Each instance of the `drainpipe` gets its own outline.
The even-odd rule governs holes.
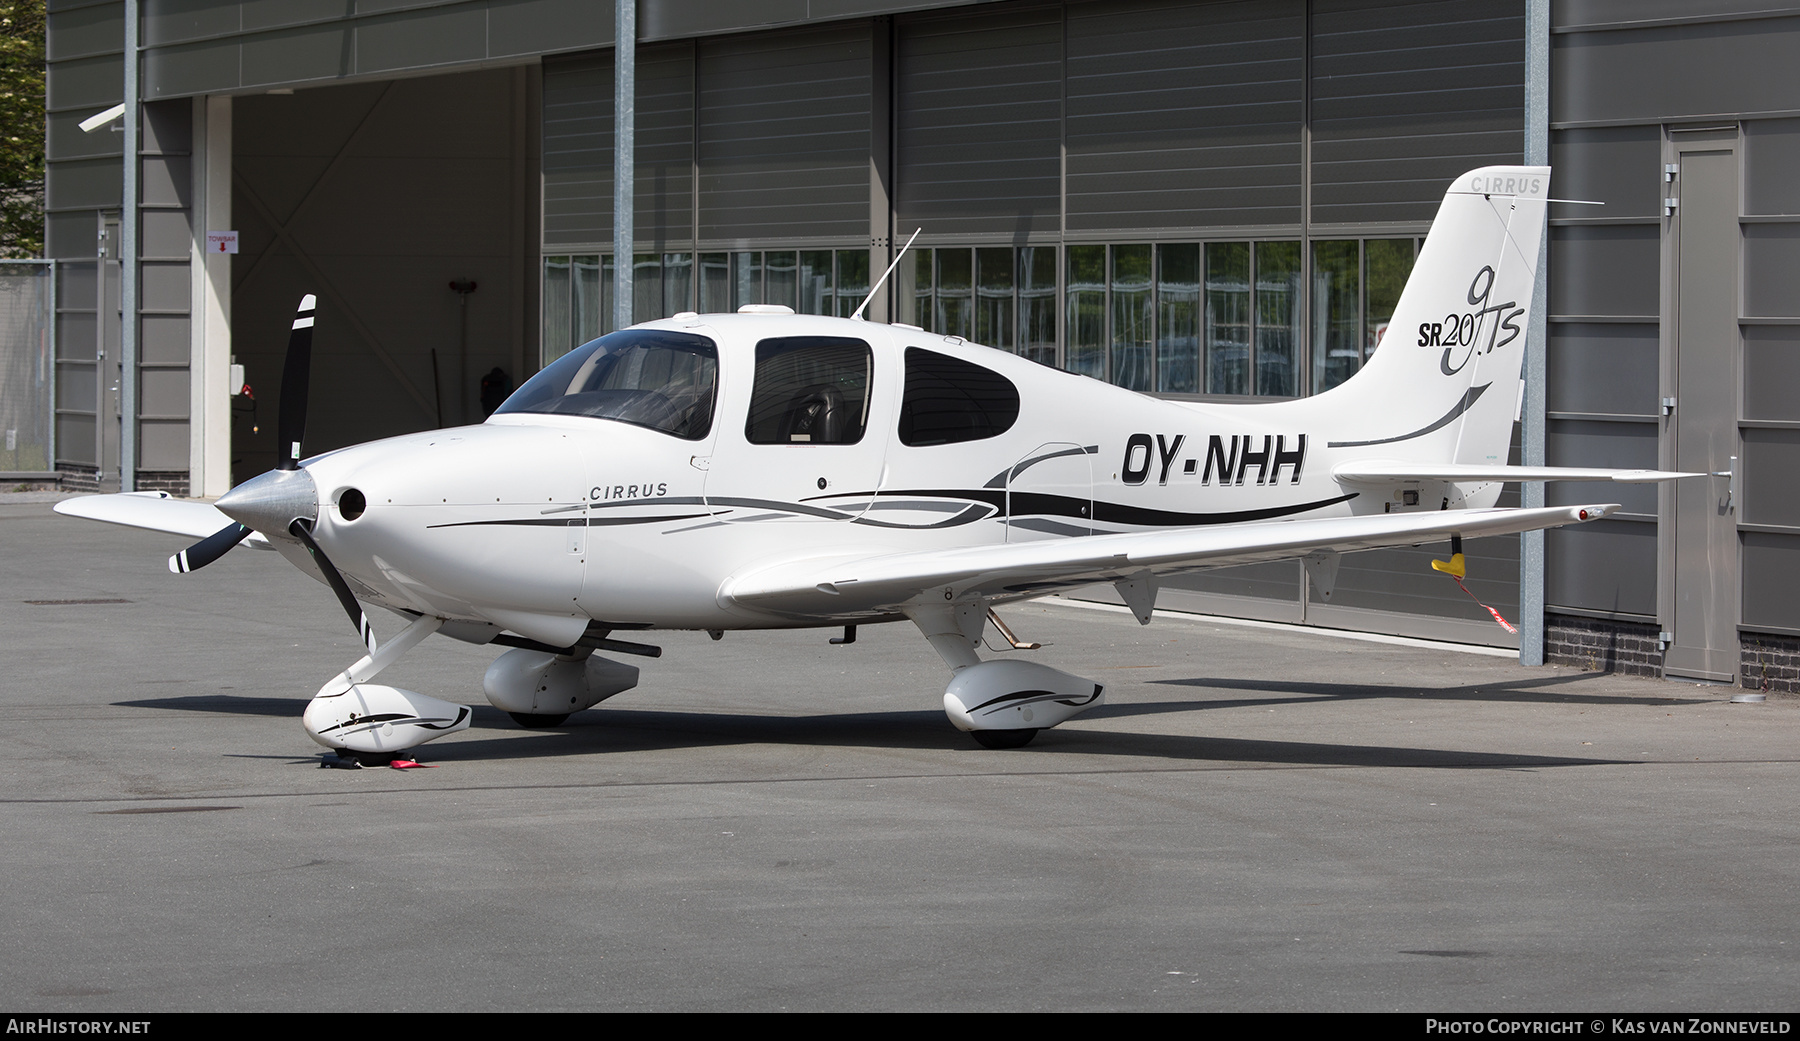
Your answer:
[[[1547,227],[1540,243],[1524,365],[1525,386],[1521,414],[1521,463],[1527,466],[1545,466],[1547,307],[1547,252],[1550,233]],[[1525,133],[1524,161],[1526,165],[1549,165],[1549,116],[1550,0],[1526,0]],[[1521,534],[1520,573],[1520,663],[1529,667],[1544,664],[1545,616],[1545,532],[1537,531]],[[1546,503],[1544,482],[1521,482],[1522,507],[1540,508]]]
[[[614,206],[615,328],[624,329],[633,323],[633,285],[635,142],[635,70],[636,0],[617,0],[615,42],[615,121]]]

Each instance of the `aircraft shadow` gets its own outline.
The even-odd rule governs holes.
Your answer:
[[[1254,764],[1289,766],[1460,769],[1525,769],[1634,763],[1628,760],[1184,735],[1119,733],[1073,729],[1046,730],[1026,749],[1010,752],[980,749],[969,737],[952,729],[938,711],[843,713],[791,717],[599,707],[558,727],[528,732],[492,706],[473,706],[473,729],[494,735],[421,746],[408,752],[430,763],[493,760],[523,760],[666,750],[764,745],[810,748],[949,750],[968,752],[971,768],[982,773],[1030,770],[1032,754],[1047,752],[1182,760],[1191,763]],[[299,719],[306,702],[296,698],[196,695],[117,702],[123,706]],[[1219,707],[1226,703],[1198,700],[1103,706],[1084,718],[1182,712]],[[1195,680],[1194,685],[1267,687],[1267,682]],[[1317,697],[1231,702],[1258,705],[1329,700]],[[1387,694],[1363,693],[1362,697],[1416,695],[1414,689],[1394,687]],[[312,757],[291,757],[295,763],[312,763]],[[1054,769],[1054,759],[1040,765]]]
[[[250,697],[216,694],[139,699],[112,703],[117,707],[152,708],[157,709],[237,715],[299,718],[308,702],[303,698]]]
[[[1104,756],[1148,757],[1200,762],[1313,766],[1466,769],[1521,769],[1564,766],[1621,765],[1627,760],[1179,735],[1127,734],[1065,729],[1045,731],[1026,750],[1004,752],[979,749],[969,737],[953,730],[936,711],[841,714],[789,717],[637,710],[601,709],[588,720],[577,719],[544,735],[559,734],[568,740],[517,740],[518,734],[419,749],[435,762],[499,758],[512,759],[760,744],[815,748],[856,748],[966,751],[979,772],[1008,772],[1030,769],[1032,753],[1057,752]],[[502,717],[496,724],[503,729],[511,724]],[[1166,706],[1168,711],[1198,706]],[[1041,764],[1053,769],[1054,759]]]
[[[1415,685],[1202,677],[1149,680],[1153,684],[1229,690],[1256,691],[1297,696],[1281,698],[1210,699],[1203,702],[1180,702],[1181,707],[1211,709],[1387,698],[1408,700],[1567,704],[1624,705],[1686,705],[1711,703],[1714,699],[1567,693],[1544,689],[1597,677],[1598,672],[1573,675],[1529,678],[1499,682],[1488,681],[1450,687],[1423,687]],[[1089,715],[1128,715],[1143,711],[1163,711],[1154,706],[1108,704]]]

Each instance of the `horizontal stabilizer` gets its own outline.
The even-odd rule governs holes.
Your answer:
[[[172,498],[167,492],[134,492],[128,493],[81,496],[57,502],[53,508],[58,514],[197,538],[209,536],[235,523],[210,503]],[[261,548],[270,548],[260,534],[252,534],[245,541]]]
[[[1555,481],[1610,481],[1627,484],[1663,482],[1705,474],[1639,469],[1630,469],[1407,462],[1374,460],[1347,462],[1334,467],[1333,476],[1340,482],[1359,484],[1379,484],[1397,481],[1416,481],[1433,480],[1458,482]]]

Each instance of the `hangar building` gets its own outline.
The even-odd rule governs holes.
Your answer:
[[[1471,546],[1474,593],[1524,624],[1521,659],[1608,664],[1628,671],[1794,689],[1800,624],[1800,382],[1800,4],[1647,0],[637,0],[631,309],[634,320],[766,302],[847,315],[905,234],[922,227],[917,251],[873,311],[1155,394],[1274,398],[1315,393],[1355,373],[1373,347],[1449,177],[1481,164],[1551,161],[1557,198],[1604,202],[1551,209],[1547,318],[1532,339],[1541,373],[1521,410],[1525,461],[1729,472],[1674,488],[1552,485],[1548,501],[1625,501],[1624,515],[1577,529]],[[270,466],[285,328],[297,296],[314,290],[322,300],[309,449],[482,418],[482,383],[515,384],[562,351],[610,328],[616,308],[613,208],[615,8],[595,0],[49,0],[48,250],[58,261],[55,466],[75,486],[161,488],[210,495]],[[1348,557],[1330,605],[1311,596],[1298,563],[1216,571],[1165,591],[1163,605],[1329,626],[1517,645],[1416,550]],[[137,134],[77,125],[124,98],[127,65],[137,68]],[[208,232],[237,231],[237,254],[208,251]],[[121,378],[126,323],[136,323],[129,378]],[[253,393],[230,395],[233,359]]]

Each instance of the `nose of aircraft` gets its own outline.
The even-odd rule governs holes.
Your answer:
[[[319,509],[318,491],[312,476],[304,469],[268,471],[235,487],[216,502],[217,508],[234,521],[261,532],[285,534],[295,519],[317,520]]]

